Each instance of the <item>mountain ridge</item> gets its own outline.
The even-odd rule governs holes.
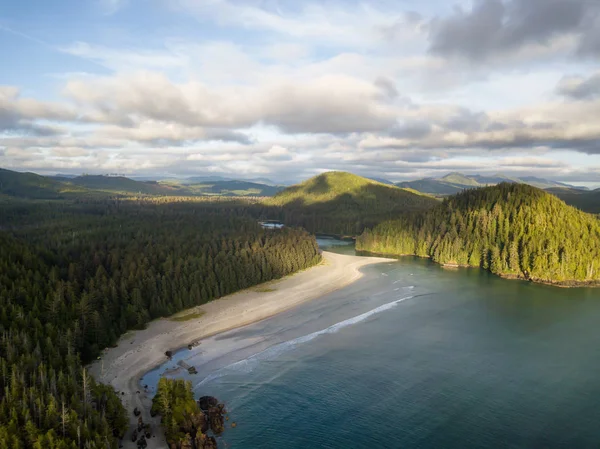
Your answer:
[[[500,173],[489,176],[481,175],[467,175],[457,172],[452,172],[440,178],[426,178],[410,181],[401,182],[394,184],[400,187],[411,188],[421,192],[440,197],[456,194],[465,189],[477,187],[484,187],[492,185],[496,185],[503,182],[527,184],[537,188],[546,189],[560,187],[565,187],[580,190],[587,190],[586,188],[582,188],[564,183],[536,177],[535,176],[515,177],[510,177]]]

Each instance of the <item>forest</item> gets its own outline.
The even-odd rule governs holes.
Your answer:
[[[503,183],[493,187],[468,190],[446,199],[438,206],[426,212],[414,214],[380,224],[373,229],[365,231],[357,241],[357,250],[389,255],[411,255],[430,258],[437,263],[448,265],[480,267],[499,275],[547,283],[569,285],[600,285],[600,222],[596,217],[569,206],[554,196],[528,185]]]
[[[0,449],[34,448],[39,449],[116,448],[128,422],[119,399],[112,388],[96,383],[83,366],[99,356],[103,348],[113,346],[125,331],[142,328],[150,321],[260,283],[281,277],[319,263],[320,257],[314,237],[302,230],[290,228],[275,232],[262,230],[245,205],[230,201],[188,201],[176,198],[144,199],[87,198],[74,201],[3,201],[0,222],[0,438]]]

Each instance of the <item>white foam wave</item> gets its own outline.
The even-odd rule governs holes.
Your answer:
[[[253,355],[247,358],[223,367],[214,373],[208,376],[196,385],[195,389],[210,381],[220,378],[232,372],[251,372],[259,361],[275,357],[297,346],[308,342],[322,335],[334,333],[346,327],[356,324],[365,320],[372,316],[393,308],[403,301],[413,298],[413,296],[410,296],[398,299],[382,305],[362,314],[334,324],[324,329],[287,341],[277,344]]]

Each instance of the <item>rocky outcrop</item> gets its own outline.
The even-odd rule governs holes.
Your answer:
[[[214,407],[218,405],[219,404],[218,400],[214,397],[210,396],[203,396],[198,400],[198,404],[200,408],[203,412],[208,413],[210,407]]]
[[[208,417],[211,430],[216,434],[221,434],[225,430],[224,425],[225,420],[224,415],[225,409],[223,404],[218,404],[215,406],[213,406],[208,409]]]
[[[194,397],[191,382],[175,379],[162,378],[159,382],[157,393],[153,399],[152,411],[162,416],[162,422],[169,449],[217,449],[217,442],[213,434],[218,435],[225,431],[225,406],[212,396],[203,396],[197,402]]]

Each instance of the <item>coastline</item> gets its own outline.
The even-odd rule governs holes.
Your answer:
[[[368,257],[377,257],[390,258],[396,260],[407,257],[414,257],[428,260],[444,269],[458,269],[467,268],[480,269],[500,278],[508,280],[517,280],[534,283],[535,284],[544,285],[561,288],[596,288],[600,289],[600,281],[581,281],[575,280],[555,281],[507,273],[496,273],[486,270],[479,266],[451,263],[443,263],[435,261],[431,256],[424,256],[412,254],[389,254],[376,252],[372,252],[365,250],[357,250],[357,253],[363,254]]]
[[[151,400],[139,383],[143,375],[166,361],[165,352],[178,350],[201,339],[263,320],[308,301],[316,299],[350,284],[362,277],[361,268],[368,265],[393,261],[396,259],[344,255],[323,251],[323,263],[285,278],[267,283],[268,289],[257,286],[179,313],[174,316],[184,317],[192,313],[201,313],[199,317],[185,321],[176,321],[171,318],[164,318],[152,321],[145,330],[128,332],[121,337],[117,346],[103,351],[101,358],[88,366],[89,371],[97,381],[112,385],[120,396],[127,413],[130,427],[126,433],[123,442],[124,449],[138,447],[131,440],[131,430],[138,422],[133,413],[134,407],[139,409],[144,422],[151,424],[154,436],[148,440],[148,449],[167,447],[160,425],[160,417],[150,417]]]

